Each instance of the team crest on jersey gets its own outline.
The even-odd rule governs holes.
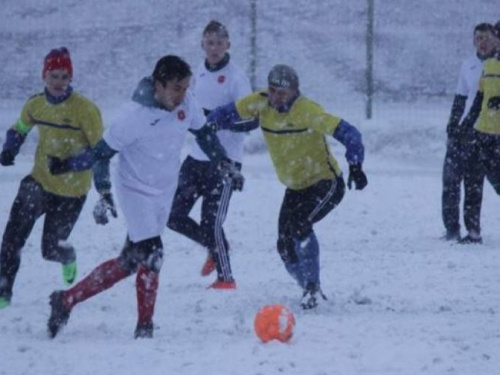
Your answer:
[[[225,82],[226,78],[224,75],[219,75],[217,81],[218,79],[218,83],[223,84]]]
[[[181,110],[177,112],[177,116],[180,121],[182,121],[186,118],[186,114],[184,110]]]

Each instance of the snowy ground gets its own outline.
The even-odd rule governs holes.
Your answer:
[[[283,191],[265,154],[247,155],[244,170],[247,180],[244,192],[234,196],[225,228],[232,246],[232,266],[239,287],[235,292],[206,290],[213,278],[200,278],[199,270],[206,256],[201,248],[173,232],[165,231],[166,255],[155,316],[158,327],[153,340],[133,340],[136,315],[134,279],[130,278],[108,291],[76,307],[66,328],[54,341],[46,337],[46,322],[49,314],[48,297],[53,290],[62,288],[60,265],[42,261],[39,248],[41,221],[36,227],[25,248],[11,306],[0,312],[0,375],[43,374],[191,375],[210,374],[255,375],[289,374],[312,375],[389,375],[433,374],[492,375],[500,372],[500,215],[500,201],[489,185],[485,190],[483,217],[484,246],[463,246],[441,242],[440,200],[443,129],[449,107],[448,103],[432,110],[437,116],[421,111],[412,116],[408,111],[379,112],[372,122],[357,121],[364,132],[368,151],[365,167],[370,183],[365,192],[349,191],[340,206],[316,227],[321,248],[322,285],[329,299],[313,312],[303,312],[298,307],[300,290],[286,273],[275,250],[277,217]],[[78,248],[80,276],[87,274],[94,266],[118,254],[125,236],[125,229],[121,217],[104,228],[93,223],[90,210],[97,197],[92,191],[70,241]],[[254,314],[262,305],[283,302],[295,312],[297,324],[291,343],[260,343],[253,332]],[[2,232],[20,179],[30,171],[32,160],[30,155],[21,155],[14,168],[0,168],[0,226]],[[344,163],[342,147],[335,145],[336,156]],[[15,119],[0,113],[2,124],[10,123]]]

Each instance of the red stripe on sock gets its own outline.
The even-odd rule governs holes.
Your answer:
[[[117,259],[116,258],[107,261],[95,268],[92,272],[73,287],[65,292],[64,295],[63,302],[68,309],[70,309],[79,303],[109,288],[119,281],[125,278],[131,274],[131,272],[121,267]]]

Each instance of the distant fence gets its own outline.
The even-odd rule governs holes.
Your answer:
[[[356,103],[369,117],[373,100],[409,101],[421,96],[440,96],[453,94],[460,64],[472,51],[472,30],[475,24],[485,21],[493,22],[500,18],[497,0],[459,0],[436,2],[432,0],[409,1],[395,0],[298,0],[291,2],[284,0],[195,0],[180,2],[166,2],[162,0],[149,0],[138,3],[132,0],[106,2],[91,0],[83,2],[59,2],[55,8],[50,0],[40,0],[27,6],[26,2],[8,2],[3,9],[4,18],[0,30],[1,99],[21,100],[40,89],[41,61],[47,50],[66,44],[72,53],[75,69],[74,86],[97,101],[128,98],[136,83],[141,77],[150,73],[157,58],[168,53],[180,54],[195,66],[203,59],[200,43],[201,30],[210,19],[218,19],[229,27],[232,42],[231,55],[241,65],[246,67],[255,88],[264,87],[268,69],[276,63],[292,64],[299,73],[303,91],[327,104],[333,103],[337,106]]]

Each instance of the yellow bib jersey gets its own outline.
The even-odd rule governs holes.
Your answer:
[[[241,118],[248,118],[253,117],[258,118],[273,164],[279,179],[284,185],[293,190],[301,190],[313,185],[321,180],[333,178],[341,174],[341,170],[327,143],[326,136],[332,136],[341,119],[327,113],[316,103],[302,96],[297,98],[288,112],[281,113],[268,105],[268,98],[265,90],[248,96],[236,103],[236,108]]]
[[[91,185],[91,171],[71,172],[58,175],[52,175],[49,170],[48,163],[48,156],[53,156],[62,159],[77,155],[87,148],[95,146],[102,137],[103,127],[100,111],[92,102],[74,91],[65,101],[57,104],[50,104],[43,93],[31,97],[23,107],[20,118],[14,126],[15,130],[21,134],[26,135],[36,126],[39,132],[39,139],[36,152],[34,166],[31,174],[34,179],[39,182],[47,192],[63,196],[74,197],[86,195]]]
[[[479,91],[483,94],[483,98],[480,115],[476,128],[478,131],[493,135],[500,135],[500,60],[497,58],[490,58],[484,62],[483,73],[479,85]]]

